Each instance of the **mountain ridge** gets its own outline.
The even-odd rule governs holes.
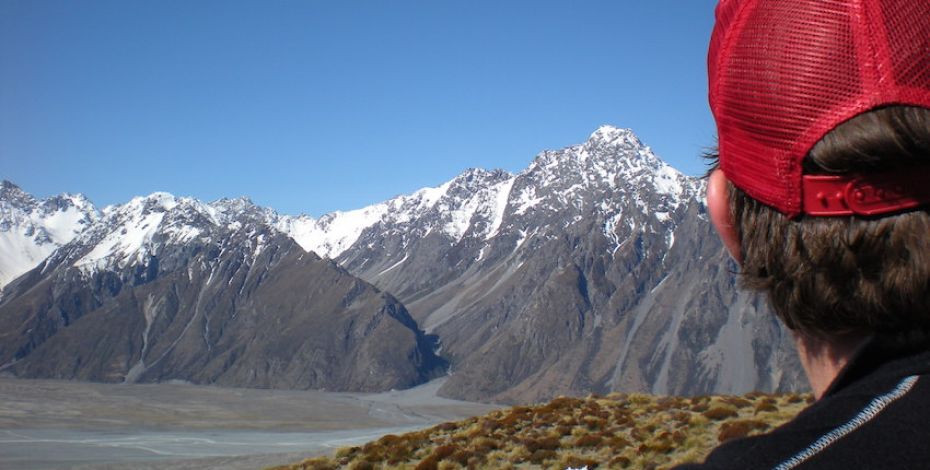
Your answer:
[[[579,157],[582,162],[588,159],[590,147],[624,144],[640,147],[645,151],[640,154],[648,163],[662,171],[666,182],[671,181],[673,188],[675,178],[687,178],[660,160],[639,139],[631,130],[602,125],[592,134],[586,143],[558,151],[545,151],[538,154],[526,169],[515,174],[499,169],[468,168],[449,181],[438,186],[425,187],[413,192],[357,209],[331,212],[316,218],[305,215],[286,215],[256,204],[248,197],[224,198],[209,202],[157,190],[146,196],[136,196],[126,203],[112,205],[99,209],[83,194],[62,194],[41,200],[36,199],[8,180],[3,180],[0,201],[19,200],[30,201],[32,206],[45,206],[70,200],[71,205],[90,215],[82,225],[86,226],[128,205],[149,204],[192,205],[212,218],[221,217],[233,221],[248,214],[286,233],[308,251],[313,251],[321,256],[335,259],[351,245],[365,229],[370,227],[390,211],[399,212],[394,222],[404,222],[416,215],[417,210],[432,208],[451,192],[460,191],[475,180],[488,181],[501,187],[489,190],[493,196],[508,195],[514,179],[537,170],[545,171],[566,161],[559,156]],[[442,228],[444,232],[456,238],[461,238],[469,227],[470,217],[452,217]],[[535,207],[536,200],[529,189],[520,199],[521,204],[515,211],[521,213]],[[501,210],[500,206],[495,221],[484,235],[488,239],[495,235]],[[74,237],[57,236],[56,248]],[[82,230],[72,222],[73,235],[79,235]],[[9,213],[0,222],[11,226]],[[608,174],[601,168],[597,168],[603,177]],[[466,205],[464,214],[471,215]],[[553,178],[551,170],[546,176]],[[456,208],[440,207],[447,210]],[[7,282],[0,282],[1,287]]]
[[[452,372],[442,391],[445,396],[473,400],[514,402],[543,400],[557,395],[641,391],[665,394],[743,393],[752,389],[793,390],[805,388],[787,333],[757,296],[737,291],[732,263],[707,222],[703,180],[685,176],[661,160],[631,130],[602,125],[582,144],[540,152],[522,172],[469,169],[447,182],[352,211],[328,213],[318,218],[283,215],[239,197],[206,203],[160,192],[100,211],[100,223],[78,234],[78,241],[55,252],[33,276],[42,276],[51,261],[79,266],[86,280],[103,271],[122,272],[119,282],[135,282],[151,272],[172,262],[158,251],[167,246],[220,245],[232,234],[250,243],[246,251],[258,257],[269,239],[286,240],[398,300],[410,317],[410,330],[423,332],[410,341],[423,345],[429,334]],[[227,253],[221,248],[211,251],[213,258]],[[419,356],[431,355],[418,345]]]
[[[272,213],[240,201],[221,201],[214,205],[165,193],[156,193],[102,209],[98,223],[86,228],[31,270],[4,287],[0,307],[0,370],[22,377],[74,379],[113,382],[153,382],[180,380],[203,384],[268,388],[306,388],[354,391],[380,391],[417,385],[445,371],[444,361],[434,355],[432,340],[420,330],[399,301],[324,259],[302,249],[291,238],[269,226],[265,218]]]

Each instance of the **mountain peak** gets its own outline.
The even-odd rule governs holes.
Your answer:
[[[258,205],[248,197],[244,196],[231,199],[229,198],[222,198],[212,202],[207,205],[211,210],[216,212],[226,223],[245,222],[276,224],[280,216],[272,209]]]
[[[589,136],[588,143],[598,142],[608,144],[624,144],[636,147],[642,147],[644,145],[635,133],[630,128],[619,128],[609,125],[602,125]]]
[[[0,257],[0,288],[34,267],[59,247],[65,245],[97,220],[98,214],[92,203],[80,194],[73,195],[64,193],[60,195],[39,200],[8,180],[3,180],[0,184],[0,245],[4,246]]]
[[[504,170],[500,169],[489,170],[480,168],[469,168],[453,179],[451,183],[455,186],[469,186],[493,184],[514,177],[510,173]]]
[[[0,197],[7,198],[28,196],[28,194],[24,191],[17,185],[8,180],[3,179],[0,183]]]
[[[139,196],[132,199],[126,206],[131,209],[139,209],[145,211],[152,211],[165,212],[170,211],[178,205],[179,201],[175,196],[169,193],[160,191],[151,193],[147,196]]]
[[[241,196],[236,198],[222,198],[209,203],[210,206],[223,212],[231,213],[238,212],[242,212],[258,208],[258,207],[248,196]]]

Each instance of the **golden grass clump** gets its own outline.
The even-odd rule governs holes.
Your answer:
[[[340,449],[331,456],[313,458],[277,470],[386,469],[421,470],[559,468],[608,468],[665,469],[680,463],[703,460],[709,451],[722,442],[765,432],[792,418],[812,400],[808,395],[788,394],[778,395],[755,392],[743,396],[661,397],[636,393],[601,396],[594,395],[584,398],[559,397],[547,403],[495,411],[483,416],[456,422],[442,423],[431,428],[401,435],[388,435],[364,445]]]
[[[738,420],[726,422],[721,425],[717,440],[722,443],[726,441],[747,436],[755,431],[763,432],[769,429],[770,424],[757,420],[748,419],[746,420]]]
[[[738,416],[738,411],[734,407],[726,405],[718,405],[711,406],[711,407],[702,413],[703,416],[710,420],[718,421],[731,418]]]

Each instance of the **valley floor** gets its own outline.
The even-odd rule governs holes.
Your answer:
[[[411,431],[442,422],[486,413],[496,407],[441,398],[435,395],[443,379],[409,390],[372,394],[218,388],[178,384],[117,385],[61,381],[0,378],[0,469],[94,468],[257,468],[294,461],[310,455],[330,452],[336,448],[372,440],[384,434]]]

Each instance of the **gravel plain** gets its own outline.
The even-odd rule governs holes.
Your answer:
[[[409,390],[372,394],[218,388],[185,384],[105,384],[64,381],[0,378],[0,469],[33,469],[76,468],[84,470],[115,469],[253,469],[298,461],[305,457],[327,453],[337,448],[373,440],[384,434],[412,431],[438,423],[486,413],[496,406],[445,399],[435,395],[444,378]]]

